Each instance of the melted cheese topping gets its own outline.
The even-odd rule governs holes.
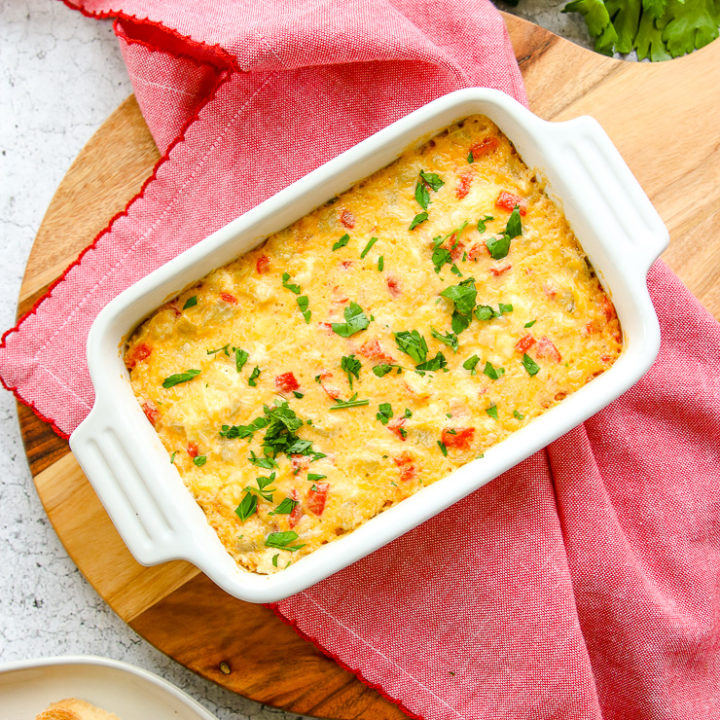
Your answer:
[[[260,247],[215,271],[158,310],[137,329],[127,343],[126,358],[133,389],[186,484],[234,560],[252,572],[271,573],[352,529],[476,457],[611,366],[622,349],[618,318],[563,215],[496,126],[483,116],[474,116],[454,126],[265,241]],[[519,218],[522,233],[512,238],[505,257],[502,246]],[[415,369],[424,357],[442,368],[424,372]],[[408,229],[426,204],[427,219]],[[352,398],[353,406],[332,410],[338,401]]]

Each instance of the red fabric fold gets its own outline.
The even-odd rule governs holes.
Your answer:
[[[647,278],[664,333],[659,360],[638,385],[585,424],[414,531],[314,587],[275,606],[276,611],[306,637],[414,716],[433,720],[486,718],[696,720],[720,718],[720,407],[720,327],[661,262]],[[22,322],[4,335],[0,355],[1,381],[65,435],[87,415],[94,399],[83,352],[89,326],[104,304],[134,281],[333,156],[433,98],[468,85],[494,86],[524,101],[521,79],[501,17],[486,0],[464,5],[403,0],[238,3],[192,0],[122,0],[122,10],[104,0],[66,3],[95,18],[112,17],[140,106],[163,156],[144,188]]]

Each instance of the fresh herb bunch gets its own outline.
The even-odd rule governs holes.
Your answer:
[[[564,7],[562,13],[577,12],[583,16],[590,34],[595,39],[595,51],[610,55],[615,52],[626,54],[635,50],[639,60],[663,61],[683,55],[706,45],[718,37],[720,24],[720,0],[573,0]]]

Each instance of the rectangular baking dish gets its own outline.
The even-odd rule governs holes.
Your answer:
[[[193,563],[228,593],[250,602],[274,602],[301,591],[368,554],[435,515],[570,430],[614,400],[641,378],[657,356],[660,340],[658,321],[646,288],[646,271],[670,241],[664,224],[599,123],[587,116],[560,123],[544,122],[507,95],[490,89],[468,88],[441,97],[373,135],[254,208],[132,286],[108,304],[95,320],[88,338],[87,357],[96,397],[92,411],[70,438],[71,448],[130,551],[140,563],[150,565],[181,558]],[[274,575],[256,575],[236,566],[188,490],[134,396],[122,356],[124,338],[155,308],[217,267],[227,263],[395,159],[406,149],[420,144],[449,125],[477,113],[488,115],[514,144],[524,161],[546,180],[548,193],[558,202],[616,307],[624,334],[624,350],[613,367],[473,461]]]

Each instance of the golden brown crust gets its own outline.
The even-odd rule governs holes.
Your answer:
[[[35,720],[120,720],[115,714],[106,711],[78,698],[67,698],[52,704],[44,711],[37,716]]]

